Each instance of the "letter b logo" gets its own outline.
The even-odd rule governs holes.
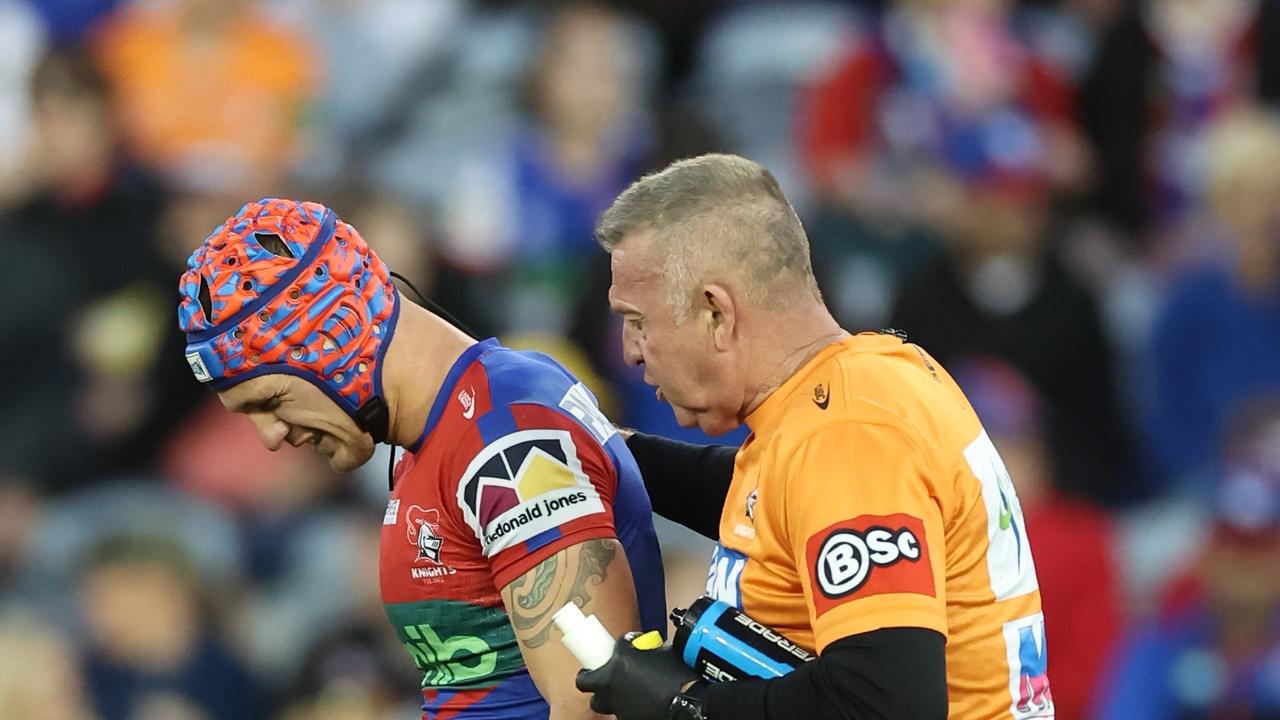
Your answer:
[[[829,536],[824,542],[818,556],[818,579],[822,592],[831,597],[839,597],[855,591],[865,580],[870,569],[868,549],[863,538],[852,532],[846,531],[837,531]]]

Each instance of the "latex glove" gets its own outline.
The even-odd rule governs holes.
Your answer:
[[[594,693],[589,706],[597,713],[614,715],[620,720],[668,720],[671,716],[673,702],[686,686],[698,680],[699,676],[683,662],[671,645],[662,643],[661,638],[656,632],[641,634],[632,632],[616,641],[614,653],[609,662],[596,670],[579,672],[576,681],[577,688],[583,692]]]

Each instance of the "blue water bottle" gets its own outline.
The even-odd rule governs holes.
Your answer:
[[[703,596],[687,609],[673,609],[670,617],[676,629],[673,645],[687,665],[712,681],[730,681],[748,678],[768,679],[788,674],[798,667],[815,659],[814,655],[775,631],[752,619],[728,604]]]

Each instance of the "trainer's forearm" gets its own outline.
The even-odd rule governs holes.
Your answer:
[[[709,538],[718,539],[719,520],[732,478],[736,448],[727,446],[691,444],[637,432],[627,438],[627,445],[637,461],[655,512]]]
[[[882,629],[842,639],[829,646],[818,659],[785,676],[769,680],[749,680],[727,683],[713,683],[705,692],[703,708],[708,718],[743,720],[790,720],[797,717],[813,720],[945,720],[948,713],[948,701],[944,636],[923,628],[898,627]]]

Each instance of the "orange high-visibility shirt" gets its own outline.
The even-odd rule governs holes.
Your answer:
[[[819,651],[846,636],[892,627],[924,627],[945,635],[950,717],[961,720],[1053,718],[1039,589],[1020,505],[1006,469],[971,406],[950,376],[922,349],[891,334],[862,333],[825,348],[765,400],[746,420],[752,432],[738,453],[720,527],[720,541],[708,580],[708,593],[731,604],[802,645]]]

